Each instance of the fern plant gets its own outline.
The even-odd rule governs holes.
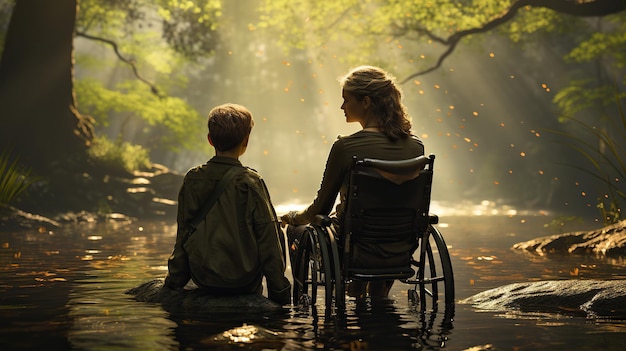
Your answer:
[[[17,158],[11,160],[10,151],[6,150],[0,154],[0,206],[5,206],[18,197],[32,185],[40,179],[31,175],[31,169],[20,165]]]

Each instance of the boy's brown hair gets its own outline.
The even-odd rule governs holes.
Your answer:
[[[243,106],[236,104],[228,103],[213,108],[209,113],[207,121],[209,133],[213,146],[219,151],[227,151],[232,149],[241,144],[245,138],[249,135],[254,124],[251,112]]]

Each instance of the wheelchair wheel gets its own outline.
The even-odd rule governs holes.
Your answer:
[[[333,282],[331,272],[331,267],[327,244],[324,239],[321,240],[319,233],[312,227],[305,230],[295,263],[294,272],[293,300],[295,304],[306,305],[310,304],[315,305],[317,298],[317,288],[322,285],[325,289],[325,297],[327,302],[332,300]]]
[[[426,309],[427,296],[432,300],[432,306],[433,310],[437,310],[437,305],[440,300],[439,296],[441,291],[446,307],[454,305],[454,280],[452,266],[448,250],[445,242],[441,233],[436,227],[429,225],[428,232],[428,240],[421,239],[419,252],[420,256],[417,263],[418,267],[415,281],[410,281],[410,283],[415,283],[415,289],[409,292],[409,299],[415,299],[418,295],[416,290],[419,289],[419,298],[422,309]]]
[[[316,232],[319,240],[324,267],[326,267],[325,272],[326,281],[325,286],[325,302],[328,311],[333,305],[341,310],[345,305],[345,294],[343,278],[340,265],[339,250],[334,229],[330,226],[314,226]],[[335,299],[333,300],[333,293]]]

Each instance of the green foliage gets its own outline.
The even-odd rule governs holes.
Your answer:
[[[589,80],[572,80],[568,86],[562,89],[555,95],[554,101],[559,108],[562,114],[566,116],[574,116],[580,112],[585,112],[601,110],[615,105],[615,95],[619,101],[626,98],[626,93],[615,93],[615,87],[607,85],[599,86],[593,81]]]
[[[189,138],[196,135],[199,128],[203,125],[203,121],[197,111],[180,98],[172,97],[166,97],[160,98],[150,92],[146,86],[134,81],[120,83],[115,90],[106,89],[100,82],[92,79],[84,79],[76,82],[76,89],[81,92],[77,97],[82,110],[92,115],[103,127],[108,124],[110,116],[116,113],[125,113],[145,121],[151,127],[161,127],[165,130],[155,130],[158,135],[158,146],[175,150],[182,148],[192,149],[198,147],[198,142],[196,138]]]
[[[123,142],[119,140],[113,142],[105,137],[99,136],[94,139],[92,144],[88,151],[90,157],[114,169],[122,169],[131,172],[147,169],[151,167],[148,150],[145,149],[138,145],[133,145],[127,142]]]
[[[81,8],[77,23],[77,31],[116,41],[120,51],[125,54],[143,58],[135,62],[140,66],[144,64],[146,55],[139,55],[143,51],[155,53],[155,57],[173,50],[188,59],[195,60],[213,53],[219,42],[217,34],[218,25],[221,12],[222,0],[196,0],[192,1],[178,0],[81,0]]]
[[[626,68],[626,50],[623,49],[626,47],[626,15],[616,15],[608,18],[605,31],[592,33],[589,37],[584,40],[565,57],[568,60],[579,63],[589,62],[595,60],[610,60],[619,68]]]
[[[77,23],[77,27],[82,30],[91,30],[96,27],[100,28],[104,30],[116,28],[124,24],[131,26],[133,22],[144,17],[142,8],[149,5],[150,1],[142,0],[80,0],[79,15]]]
[[[222,2],[218,0],[197,0],[193,1],[177,0],[158,0],[157,2],[160,6],[158,10],[159,15],[163,18],[163,35],[166,41],[178,52],[182,54],[186,57],[194,60],[213,52],[218,43],[217,28],[218,30],[217,20],[221,15]]]
[[[443,0],[434,2],[430,0],[360,0],[323,0],[319,1],[297,0],[263,0],[260,9],[261,14],[258,27],[271,31],[277,35],[280,44],[287,49],[322,48],[339,42],[350,62],[376,60],[381,45],[401,40],[420,43],[422,47],[432,47],[457,32],[481,27],[502,15],[512,4],[512,0],[475,0],[471,1]],[[560,16],[551,10],[528,7],[523,9],[516,19],[505,26],[512,41],[521,41],[525,35],[536,32],[557,30],[566,21],[559,21]]]
[[[211,54],[217,44],[216,34],[222,1],[214,0],[182,1],[174,0],[81,0],[76,29],[82,45],[77,46],[77,79],[75,89],[81,112],[93,116],[100,132],[120,119],[124,120],[122,126],[127,125],[127,120],[144,125],[142,136],[144,146],[153,151],[164,150],[196,149],[200,147],[198,138],[193,137],[204,124],[198,112],[186,101],[173,95],[184,88],[188,80],[185,74],[185,68],[193,64],[189,59],[197,59]],[[86,41],[80,37],[81,33],[103,40]],[[123,128],[118,131],[122,135],[128,131]]]
[[[0,155],[0,205],[7,205],[23,193],[33,184],[39,181],[39,177],[31,176],[31,169],[22,166],[18,163],[18,159],[11,160],[11,156],[9,151],[5,150]]]
[[[175,52],[162,38],[162,34],[154,28],[161,25],[153,20],[159,9],[153,0],[112,1],[94,0],[81,0],[81,9],[78,14],[76,29],[79,34],[83,33],[114,42],[120,56],[133,62],[142,76],[153,75],[163,78],[168,78],[181,63],[180,57],[176,56]],[[91,59],[102,61],[102,52],[98,52],[94,55],[79,52],[77,65],[81,66]],[[117,61],[121,58],[114,57],[114,50],[110,45],[101,43],[111,55],[105,55]],[[106,64],[110,65],[110,59]]]
[[[558,13],[548,9],[527,7],[519,11],[515,19],[503,28],[505,32],[514,43],[527,42],[535,38],[534,34],[561,32],[574,32],[581,29],[584,24],[582,21],[570,17],[566,18]]]
[[[288,1],[262,1],[260,8],[261,14],[257,28],[268,29],[278,34],[279,43],[285,48],[303,49],[308,46],[318,48],[326,44],[328,40],[336,39],[338,34],[348,29],[345,24],[348,19],[355,26],[368,15],[362,11],[371,1],[348,0],[340,1],[308,1],[304,0]],[[363,30],[359,28],[353,30]]]
[[[419,44],[420,50],[425,47],[434,47],[460,31],[480,28],[505,14],[516,0],[470,0],[466,1],[450,0],[433,1],[429,0],[322,0],[318,1],[298,0],[262,0],[260,8],[261,17],[257,27],[272,31],[284,47],[297,49],[314,48],[321,49],[338,42],[351,61],[373,61],[380,52],[376,49],[385,44],[402,40]],[[518,10],[511,20],[495,28],[497,32],[506,34],[513,43],[525,42],[544,32],[564,35],[580,44],[570,55],[572,60],[579,59],[588,60],[590,55],[602,52],[609,52],[613,55],[626,55],[623,49],[625,34],[623,14],[610,15],[601,20],[611,24],[604,27],[612,34],[602,34],[589,19],[562,14],[547,8],[526,6]],[[349,50],[357,50],[358,54],[351,54]]]
[[[588,76],[583,79],[572,79],[567,87],[560,90],[555,96],[554,101],[564,115],[574,116],[578,113],[588,113],[592,111],[602,111],[612,106],[619,106],[626,97],[626,92],[620,92],[615,88],[626,83],[626,75],[623,69],[626,68],[626,51],[622,48],[626,47],[626,14],[622,13],[610,16],[597,24],[598,30],[588,26],[581,33],[589,34],[582,40],[563,58],[567,61],[582,64],[592,64],[598,67],[604,67],[594,76]]]

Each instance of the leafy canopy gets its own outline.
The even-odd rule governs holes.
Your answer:
[[[77,37],[90,40],[88,49],[78,50],[76,65],[80,75],[76,85],[77,96],[81,112],[91,114],[100,128],[108,127],[110,120],[122,114],[140,119],[153,128],[147,131],[153,133],[158,141],[149,147],[162,147],[177,150],[181,147],[188,149],[198,148],[198,139],[188,137],[194,134],[203,123],[199,113],[182,97],[187,80],[185,68],[201,58],[212,54],[218,42],[217,30],[221,13],[221,1],[213,0],[181,1],[177,0],[81,0],[76,27]],[[100,45],[103,49],[92,51],[92,45]],[[125,71],[120,62],[125,64],[127,73],[112,73]],[[110,72],[111,76],[107,77],[104,72]]]

